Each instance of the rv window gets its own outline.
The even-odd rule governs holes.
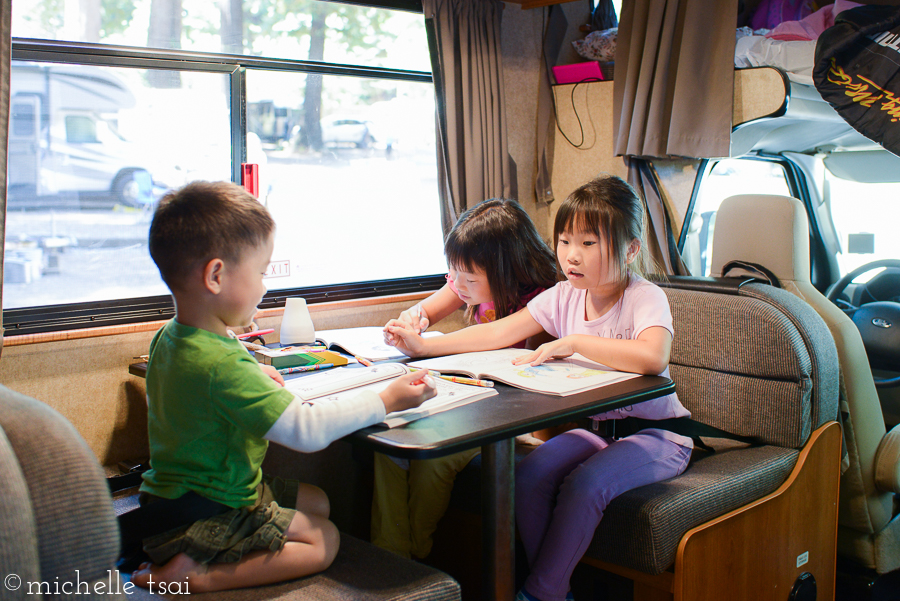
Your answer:
[[[96,122],[89,117],[83,116],[65,116],[66,139],[66,143],[74,144],[87,143],[98,143]]]
[[[216,4],[185,1],[178,38],[160,41],[149,28],[148,15],[159,3],[139,0],[120,23],[106,23],[107,14],[87,15],[70,28],[60,4],[22,0],[14,9],[12,85],[13,125],[8,156],[8,196],[3,305],[7,335],[160,319],[173,315],[172,304],[147,251],[147,234],[154,205],[169,190],[198,179],[239,181],[241,161],[259,165],[259,197],[277,220],[276,246],[263,307],[282,306],[287,295],[303,295],[313,302],[438,288],[444,271],[437,183],[433,93],[422,13],[326,2],[297,2],[296,13],[274,14],[269,3],[244,3],[244,39],[232,54],[220,54],[231,30]],[[80,40],[98,18],[101,44],[47,43],[24,38]],[[386,236],[397,215],[416,216],[405,236]],[[143,39],[157,40],[140,49],[106,46]],[[405,9],[418,2],[387,0],[384,5]],[[211,52],[204,55],[172,49],[180,47]]]
[[[734,195],[753,193],[791,195],[784,169],[779,163],[749,158],[742,159],[728,159],[712,162],[706,173],[700,174],[701,180],[698,195],[693,204],[689,225],[682,252],[686,264],[693,275],[706,276],[710,275],[716,212],[724,199]]]

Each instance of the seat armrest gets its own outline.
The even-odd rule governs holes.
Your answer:
[[[875,482],[878,490],[900,494],[900,425],[896,425],[884,436],[879,445],[875,458]]]

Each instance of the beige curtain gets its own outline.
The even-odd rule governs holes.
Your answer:
[[[718,0],[629,0],[623,3],[617,43],[614,91],[615,154],[622,155],[661,157],[671,155],[703,158],[729,156],[733,93],[733,59],[738,2]]]
[[[515,166],[508,152],[506,120],[500,45],[500,26],[503,4],[498,0],[424,0],[423,5],[430,48],[437,106],[438,170],[443,228],[448,232],[461,212],[487,198],[498,197],[515,198],[517,194]]]
[[[568,27],[568,22],[562,9],[558,6],[551,6],[547,9],[547,21],[543,33],[542,60],[540,60],[536,138],[537,165],[534,186],[535,198],[538,202],[551,203],[554,199],[552,184],[552,172],[555,134],[557,126],[554,105],[554,99],[550,74],[553,66],[557,65],[558,59]]]
[[[639,157],[720,157],[729,155],[733,98],[734,54],[737,2],[717,0],[631,0],[623,3],[617,42],[613,104],[615,154],[626,157],[629,181],[644,199],[649,217],[647,230],[650,254],[664,272],[671,275],[690,275],[678,252],[664,198],[665,193],[650,163]]]
[[[644,200],[648,221],[646,231],[646,238],[649,253],[659,270],[669,275],[691,275],[678,251],[672,226],[672,221],[667,209],[671,204],[666,197],[666,192],[652,164],[645,160],[625,156],[629,182]]]
[[[11,2],[1,2],[0,7],[0,164],[2,168],[0,172],[0,240],[5,240],[5,226],[6,206],[7,158],[10,94],[11,37]],[[0,317],[2,317],[2,296],[3,264],[0,260]],[[2,349],[2,342],[3,330],[0,326],[0,349]]]

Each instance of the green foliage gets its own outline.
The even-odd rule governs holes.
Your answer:
[[[101,26],[100,35],[101,39],[105,38],[112,35],[122,33],[129,27],[133,18],[135,9],[135,0],[103,0],[101,4]]]
[[[23,16],[24,20],[32,22],[37,21],[45,31],[54,34],[64,26],[64,0],[43,0],[40,4],[35,14],[27,14]]]
[[[286,36],[305,41],[317,26],[325,24],[327,38],[336,41],[354,51],[367,51],[379,48],[386,41],[396,38],[395,34],[383,29],[390,16],[390,11],[338,3],[323,2],[318,0],[256,0],[245,2],[245,24],[248,47],[253,48],[254,41],[270,41]]]
[[[135,0],[102,0],[100,8],[100,39],[123,32],[130,26],[135,10]],[[36,21],[40,23],[43,30],[54,37],[64,26],[65,0],[43,0],[39,3],[36,14],[28,14],[22,17],[27,21]]]

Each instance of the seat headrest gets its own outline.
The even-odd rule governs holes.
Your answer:
[[[807,216],[802,203],[795,198],[775,195],[747,194],[733,196],[723,201],[715,216],[711,265],[711,276],[722,277],[722,267],[732,260],[740,260],[759,264],[769,269],[782,281],[810,282],[809,245],[809,234]]]

